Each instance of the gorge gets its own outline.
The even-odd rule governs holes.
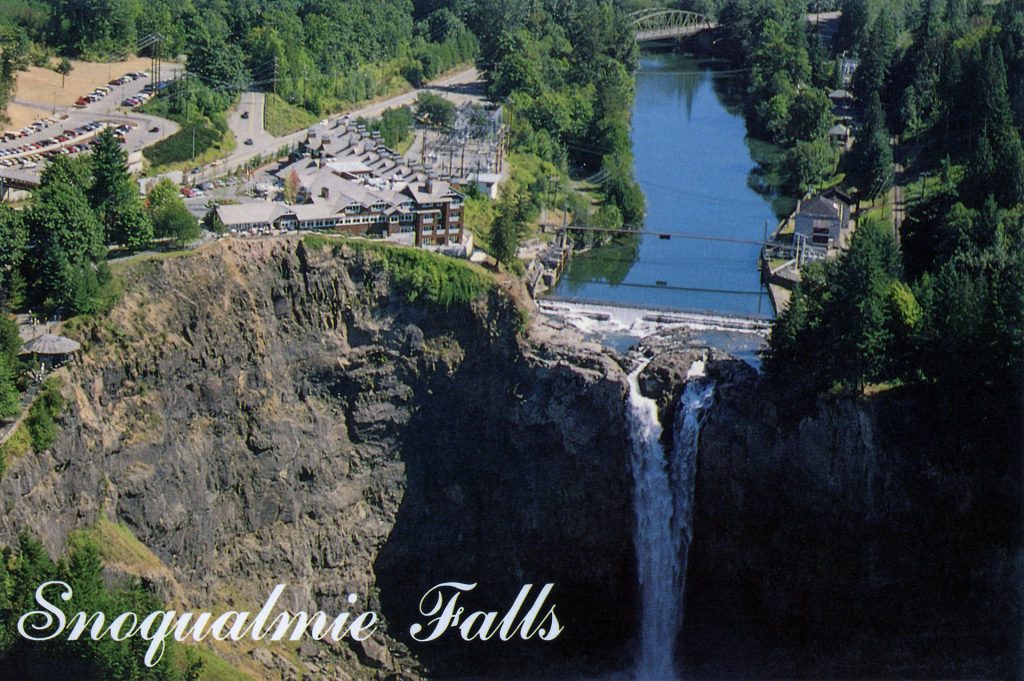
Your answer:
[[[678,465],[662,469],[678,490],[662,516],[672,517],[667,583],[686,599],[668,610],[657,653],[683,677],[815,677],[864,670],[879,674],[1005,676],[1017,669],[1011,631],[1020,613],[1014,591],[1021,558],[1012,551],[1012,496],[991,478],[922,453],[927,407],[911,397],[823,401],[809,414],[787,414],[749,366],[678,333],[657,334],[627,358],[589,341],[562,322],[531,310],[513,282],[461,268],[430,270],[432,255],[416,265],[419,281],[395,275],[389,250],[349,241],[291,238],[212,243],[192,255],[135,262],[122,268],[123,299],[108,316],[78,320],[66,330],[85,344],[85,357],[62,372],[68,408],[59,419],[60,435],[51,450],[15,459],[0,482],[0,543],[10,545],[27,528],[56,556],[72,530],[105,519],[122,523],[159,559],[159,564],[108,564],[109,578],[138,574],[168,602],[227,609],[251,609],[281,580],[291,585],[281,601],[291,610],[342,611],[349,593],[369,594],[360,605],[383,615],[382,635],[360,645],[303,644],[299,649],[218,647],[217,654],[255,678],[451,678],[468,673],[499,678],[629,675],[640,658],[644,597],[638,570],[629,399],[643,402],[653,455],[673,453]],[[424,592],[445,581],[480,583],[472,610],[506,608],[524,584],[556,584],[550,596],[564,630],[555,641],[419,644],[407,635]],[[714,396],[698,438],[696,417],[713,382]],[[442,303],[437,286],[463,291]],[[704,360],[706,380],[690,374]]]

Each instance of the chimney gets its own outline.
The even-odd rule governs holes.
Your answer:
[[[325,186],[321,188],[321,198],[328,199],[330,194],[329,188]]]

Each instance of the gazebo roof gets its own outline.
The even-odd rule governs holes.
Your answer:
[[[45,333],[25,343],[19,354],[63,355],[67,354],[71,354],[80,350],[81,346],[77,341],[61,336]]]

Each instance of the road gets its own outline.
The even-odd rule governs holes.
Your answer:
[[[446,96],[457,104],[473,99],[481,83],[481,76],[475,68],[470,68],[430,82],[422,88],[412,90],[386,99],[368,104],[358,109],[333,115],[328,120],[333,121],[348,115],[354,118],[364,117],[371,118],[380,116],[385,110],[413,104],[421,92],[431,91]],[[274,155],[283,147],[292,147],[305,139],[308,132],[304,129],[283,137],[273,137],[266,133],[259,138],[253,135],[254,145],[244,145],[245,136],[239,139],[237,148],[216,167],[208,167],[203,173],[204,179],[223,176],[243,167],[257,157]],[[256,117],[255,113],[251,111],[249,121]],[[260,128],[262,120],[262,112],[259,113]],[[245,109],[240,105],[238,114]]]
[[[243,92],[239,104],[233,111],[228,119],[229,128],[236,138],[238,144],[245,148],[246,139],[253,139],[253,148],[275,148],[276,138],[264,129],[264,119],[265,94],[258,92]]]

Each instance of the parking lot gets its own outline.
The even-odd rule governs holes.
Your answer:
[[[83,126],[65,129],[55,136],[15,147],[0,150],[0,166],[6,167],[35,168],[42,162],[58,155],[73,155],[90,149],[95,137],[108,127],[112,127],[119,140],[124,144],[127,137],[139,124],[133,123],[111,123],[100,121],[94,121]]]
[[[76,105],[62,108],[58,112],[17,130],[6,130],[0,142],[0,166],[37,172],[46,159],[56,153],[71,154],[87,151],[90,140],[104,127],[115,127],[126,151],[135,151],[169,136],[178,130],[179,126],[171,121],[133,111],[155,89],[146,73],[135,71],[117,75],[109,83],[79,95]],[[174,75],[177,65],[169,65],[164,73]]]

